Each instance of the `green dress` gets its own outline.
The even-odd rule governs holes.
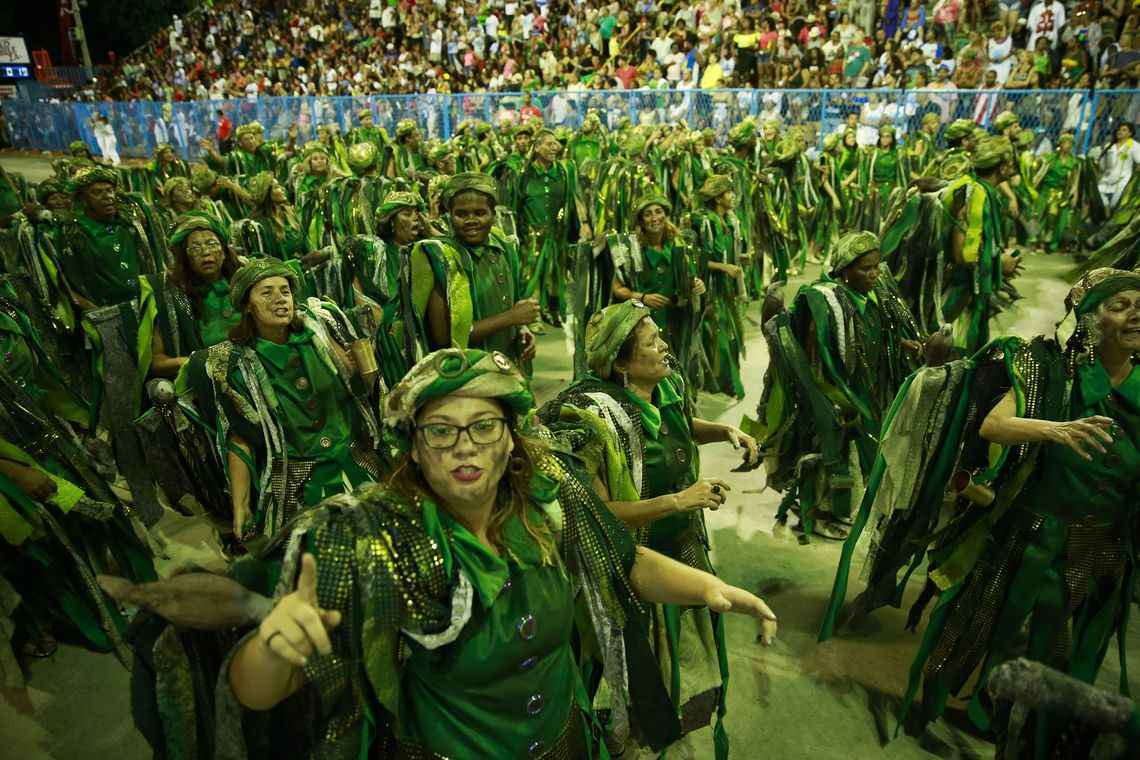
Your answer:
[[[313,725],[314,757],[529,757],[550,753],[550,757],[598,756],[594,737],[602,730],[593,721],[576,660],[575,642],[600,642],[608,679],[615,676],[615,702],[646,726],[652,747],[660,749],[677,736],[677,722],[667,709],[660,677],[646,663],[645,611],[627,582],[636,554],[631,536],[558,455],[540,455],[525,512],[531,528],[550,542],[551,554],[545,559],[517,516],[506,520],[497,556],[436,505],[430,494],[405,495],[377,485],[304,514],[293,525],[281,578],[295,578],[303,550],[316,555],[320,607],[342,611],[342,623],[331,635],[333,655],[311,657],[306,667],[307,687],[273,713],[299,703]],[[240,732],[253,716],[238,705],[230,689],[219,688],[219,733]]]
[[[683,491],[700,478],[700,454],[693,433],[693,410],[681,374],[676,372],[658,383],[649,402],[620,387],[590,374],[539,410],[542,420],[558,432],[573,427],[580,431],[566,439],[574,446],[586,436],[588,443],[578,449],[579,456],[605,481],[613,501],[640,501]],[[687,732],[709,724],[713,706],[718,714],[714,734],[717,758],[725,757],[728,739],[720,722],[725,713],[725,698],[728,678],[727,653],[722,617],[708,611],[665,604],[654,607],[651,642],[675,712],[680,716],[682,731]],[[635,532],[640,543],[675,560],[705,572],[714,573],[709,557],[709,541],[702,509],[664,516]],[[593,443],[595,437],[605,441],[608,454],[598,457]]]
[[[881,550],[873,556],[864,609],[899,603],[909,575],[927,558],[928,589],[913,606],[908,623],[917,627],[929,602],[936,602],[913,665],[903,707],[903,719],[922,689],[922,722],[938,718],[952,693],[969,699],[968,715],[983,730],[1003,717],[980,700],[991,669],[1017,655],[1041,661],[1087,683],[1094,682],[1114,634],[1123,651],[1136,557],[1137,493],[1140,482],[1140,368],[1114,389],[1102,366],[1065,354],[1054,340],[1005,338],[994,341],[972,358],[918,372],[904,385],[885,425],[882,447],[852,534],[846,545],[820,639],[831,636],[845,594],[853,549],[865,526],[874,526]],[[1067,421],[1095,414],[1113,418],[1113,442],[1087,461],[1060,444],[1043,443],[998,448],[979,438],[978,426],[988,410],[1011,389],[1018,401],[1018,417]],[[1067,744],[1081,732],[1068,732],[1064,716],[1031,716],[1021,739],[1029,739],[1032,757],[1085,755]],[[943,507],[950,478],[962,469],[995,492],[993,504],[979,505],[962,498]],[[895,454],[924,445],[936,454],[919,470],[907,470]],[[980,667],[982,676],[973,692],[962,694]],[[905,408],[908,413],[894,427],[894,411]],[[1121,690],[1127,689],[1127,669],[1121,668]],[[992,399],[982,409],[974,409],[975,399]]]
[[[380,477],[382,465],[378,452],[379,428],[365,389],[341,362],[330,342],[333,336],[346,343],[357,338],[353,326],[336,305],[322,300],[316,309],[305,306],[297,309],[302,328],[291,331],[286,343],[280,345],[258,338],[246,346],[228,340],[192,354],[174,383],[178,394],[193,405],[193,419],[210,437],[217,464],[224,471],[229,467],[229,435],[235,435],[251,446],[251,457],[240,456],[251,473],[251,510],[256,526],[267,537],[277,532],[291,517],[328,497]]]
[[[438,347],[432,346],[425,322],[428,299],[433,288],[442,295],[449,309],[451,346],[498,351],[517,361],[521,351],[517,328],[512,327],[487,337],[479,345],[469,344],[471,327],[474,323],[508,310],[523,297],[522,275],[517,248],[494,228],[484,245],[469,246],[453,236],[426,240],[416,243],[411,254],[412,303],[421,347],[425,354]]]
[[[558,325],[567,314],[567,277],[572,265],[571,248],[572,240],[576,242],[579,225],[588,221],[579,218],[577,168],[570,161],[555,161],[545,170],[532,160],[519,176],[515,196],[519,204],[516,215],[523,252],[521,256],[526,284],[525,295],[538,298],[545,319]],[[581,323],[584,315],[573,315]]]
[[[1070,154],[1065,156],[1057,152],[1053,152],[1044,157],[1035,179],[1038,191],[1034,210],[1036,218],[1042,222],[1044,242],[1049,252],[1056,252],[1066,237],[1072,221],[1073,205],[1075,194],[1073,184],[1077,177],[1078,158]]]
[[[109,223],[96,222],[80,210],[71,223],[65,225],[61,233],[64,242],[61,253],[64,272],[72,288],[97,306],[106,306],[131,301],[139,296],[139,274],[154,271],[145,259],[137,227],[119,214]]]
[[[743,283],[722,272],[709,269],[709,262],[738,264],[743,241],[737,216],[731,211],[725,219],[713,211],[707,209],[692,217],[698,248],[702,257],[699,267],[700,275],[707,285],[707,301],[712,308],[702,321],[701,335],[709,366],[705,379],[704,389],[710,392],[719,392],[737,398],[743,398],[745,394],[740,373],[740,365],[743,342],[742,302],[745,294]]]
[[[539,549],[516,516],[504,526],[502,555],[492,553],[448,513],[427,500],[423,505],[425,525],[442,550],[445,574],[461,570],[474,586],[472,617],[454,642],[441,649],[430,649],[413,640],[408,643],[409,656],[403,667],[401,722],[395,727],[399,743],[418,745],[444,757],[527,757],[557,745],[563,733],[573,731],[579,741],[584,730],[581,715],[589,709],[572,645],[575,608],[573,582],[563,566],[543,564]],[[529,513],[532,524],[541,525],[544,518],[536,511]]]
[[[805,534],[811,534],[819,510],[846,521],[857,504],[859,486],[873,464],[882,421],[896,392],[915,366],[902,350],[901,341],[919,339],[921,332],[885,267],[873,291],[864,296],[841,282],[825,279],[801,288],[788,311],[775,316],[764,329],[772,358],[757,413],[759,422],[750,424],[765,453],[769,484],[785,494],[776,517],[783,520],[794,503],[799,501]]]

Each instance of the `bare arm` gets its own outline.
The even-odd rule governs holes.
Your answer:
[[[250,495],[251,473],[246,463],[235,450],[239,450],[252,461],[253,455],[250,447],[243,439],[231,433],[227,438],[227,466],[232,507],[234,516],[233,529],[235,538],[241,538],[251,514],[249,505]]]
[[[451,343],[450,330],[450,316],[449,309],[444,299],[433,289],[429,297],[426,312],[426,318],[430,340],[434,348],[450,347]]]
[[[176,377],[182,366],[188,362],[188,357],[173,357],[166,354],[164,341],[160,331],[156,329],[152,337],[152,359],[150,371],[151,376],[155,377],[172,378]]]
[[[750,615],[761,622],[762,642],[767,645],[773,641],[777,632],[777,619],[765,602],[751,593],[725,583],[715,576],[690,567],[644,547],[638,547],[635,561],[630,576],[630,582],[638,596],[647,602],[696,606],[708,606],[711,610],[722,613],[727,612]]]
[[[1092,459],[1092,452],[1105,453],[1104,443],[1111,444],[1113,440],[1110,430],[1114,421],[1109,417],[1097,416],[1063,422],[1018,417],[1015,392],[1011,389],[989,413],[981,425],[980,434],[985,440],[1005,446],[1039,442],[1060,444],[1071,448],[1088,461]]]

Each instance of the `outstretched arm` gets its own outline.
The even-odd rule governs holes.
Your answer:
[[[1103,444],[1111,444],[1113,439],[1110,431],[1113,425],[1113,419],[1102,416],[1093,416],[1071,421],[1054,421],[1017,417],[1017,405],[1015,392],[1011,389],[989,413],[981,425],[980,434],[985,440],[1005,446],[1039,442],[1060,444],[1071,448],[1086,460],[1091,460],[1094,452],[1103,454],[1106,450]]]

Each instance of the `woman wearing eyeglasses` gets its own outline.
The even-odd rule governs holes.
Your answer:
[[[775,618],[759,598],[634,544],[629,534],[530,427],[534,401],[521,374],[503,353],[446,348],[423,359],[388,396],[383,412],[403,451],[391,482],[333,500],[295,522],[282,576],[289,590],[223,666],[230,690],[220,690],[222,723],[244,715],[239,708],[317,711],[297,756],[471,757],[554,758],[594,756],[597,727],[573,648],[574,639],[597,641],[613,693],[613,724],[627,726],[631,711],[659,749],[677,736],[677,720],[659,696],[662,686],[656,668],[645,666],[644,603],[665,601],[751,615],[763,621],[767,639],[775,634]],[[576,589],[586,614],[576,617]]]
[[[225,234],[216,221],[204,215],[180,216],[169,241],[175,262],[164,274],[148,275],[140,280],[140,334],[151,333],[150,376],[174,378],[192,352],[224,341],[241,316],[229,303],[229,280],[240,265],[236,256],[229,248]]]

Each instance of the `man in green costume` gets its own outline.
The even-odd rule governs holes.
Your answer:
[[[415,122],[409,119],[404,119],[397,124],[395,140],[389,147],[383,172],[387,177],[414,180],[418,174],[426,168],[426,161],[421,151],[422,135],[418,126]]]
[[[724,393],[735,398],[743,398],[745,394],[740,375],[740,360],[743,343],[742,306],[746,293],[743,268],[744,238],[741,224],[735,213],[736,200],[732,180],[725,174],[716,174],[709,177],[699,191],[704,207],[692,215],[692,223],[697,249],[701,255],[697,274],[707,285],[711,310],[702,321],[702,338],[711,369],[705,379],[705,391]]]
[[[601,160],[609,154],[606,137],[603,131],[600,117],[596,109],[590,109],[583,121],[582,128],[571,137],[567,146],[567,155],[579,168],[586,162]]]
[[[932,158],[926,167],[925,176],[948,180],[956,179],[969,171],[970,163],[969,157],[975,145],[974,132],[974,123],[968,119],[957,119],[946,127],[943,135],[947,148],[940,156]]]
[[[493,162],[487,168],[485,172],[496,178],[499,186],[499,196],[505,206],[513,210],[519,208],[520,202],[514,195],[519,189],[519,178],[526,166],[527,158],[530,154],[536,127],[530,122],[517,126],[512,133],[512,152],[503,158]]]
[[[878,237],[871,232],[848,232],[837,242],[828,276],[799,290],[790,311],[775,316],[764,326],[772,359],[758,413],[758,433],[766,453],[769,484],[786,494],[776,517],[785,522],[789,509],[798,501],[805,538],[813,533],[828,538],[844,538],[852,513],[853,497],[873,462],[882,420],[899,386],[912,371],[921,348],[919,327],[881,263]]]
[[[527,276],[526,293],[539,299],[544,320],[558,327],[566,316],[581,322],[583,315],[568,314],[566,307],[566,274],[572,266],[571,248],[581,240],[591,240],[589,216],[579,192],[576,166],[572,161],[560,160],[563,148],[552,130],[542,129],[535,134],[530,159],[518,179],[515,197],[519,205],[514,209],[523,247],[523,261]]]
[[[375,145],[378,151],[382,151],[386,148],[390,141],[386,132],[383,128],[374,126],[374,118],[370,109],[365,108],[357,111],[358,125],[348,132],[346,142],[350,145],[362,142],[369,142]]]
[[[1014,276],[1019,265],[1019,258],[1005,247],[1005,231],[1002,221],[1003,202],[999,187],[1015,171],[1013,150],[1008,138],[988,137],[978,144],[972,157],[973,177],[953,192],[950,210],[958,222],[950,233],[949,248],[954,266],[944,290],[942,309],[946,321],[955,323],[955,343],[971,356],[989,341],[989,320],[994,310],[994,297],[1001,289],[1006,277]]]
[[[451,235],[417,242],[411,253],[411,288],[413,315],[421,348],[425,354],[440,347],[476,347],[499,352],[518,359],[530,359],[534,352],[534,338],[527,326],[539,317],[538,301],[531,297],[523,298],[523,283],[517,248],[493,226],[497,201],[495,180],[486,174],[466,173],[454,176],[447,181],[441,200],[450,215]]]
[[[84,310],[126,302],[137,298],[139,291],[138,277],[142,274],[162,271],[164,264],[162,253],[147,236],[143,220],[139,218],[135,204],[119,203],[117,173],[108,168],[93,166],[80,170],[72,180],[71,186],[79,205],[74,218],[60,229],[60,252],[63,269],[78,306]]]
[[[155,147],[154,159],[148,164],[147,168],[151,176],[151,183],[152,191],[155,195],[164,185],[167,180],[174,177],[180,177],[189,178],[190,172],[188,164],[176,155],[173,147],[167,143],[161,143]]]
[[[275,172],[279,161],[283,156],[277,145],[264,141],[264,129],[259,122],[255,121],[239,126],[235,132],[236,146],[228,155],[222,156],[211,141],[204,139],[199,142],[206,155],[206,163],[212,169],[228,176],[239,177],[253,177],[264,171]],[[292,153],[297,132],[296,125],[289,128],[289,142],[285,149],[286,154]]]

